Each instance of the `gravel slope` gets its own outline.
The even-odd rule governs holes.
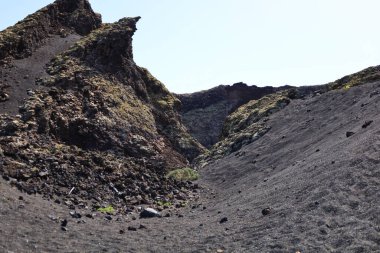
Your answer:
[[[115,217],[110,221],[100,214],[94,219],[83,217],[84,223],[77,223],[78,219],[71,219],[68,208],[43,200],[38,196],[27,196],[10,187],[8,182],[0,181],[1,196],[0,201],[0,251],[5,252],[297,252],[380,252],[380,208],[379,204],[380,168],[380,134],[379,123],[380,83],[373,83],[345,90],[332,91],[306,100],[295,100],[283,110],[270,116],[269,123],[272,129],[257,141],[226,157],[201,169],[202,179],[198,182],[203,188],[200,199],[179,210],[173,211],[171,217],[143,220],[134,215]],[[67,231],[62,231],[59,223],[50,219],[48,215],[68,219]],[[261,210],[271,207],[270,213],[264,216]],[[345,137],[348,131],[355,132],[351,137]],[[130,231],[127,227],[135,227],[138,231]],[[227,218],[227,222],[219,223],[223,218]],[[374,121],[364,128],[364,123]],[[19,200],[19,195],[23,196],[23,200]],[[146,228],[139,228],[142,223]]]
[[[48,63],[57,55],[65,51],[82,37],[76,34],[75,34],[71,34],[64,38],[58,35],[52,36],[46,41],[46,43],[35,51],[32,56],[22,59],[12,60],[12,67],[8,67],[0,66],[0,83],[7,84],[8,88],[4,90],[9,96],[9,100],[4,102],[0,103],[0,113],[17,114],[19,106],[23,104],[28,95],[27,90],[34,90],[43,89],[43,86],[36,86],[36,79],[47,77],[48,75],[45,68]]]

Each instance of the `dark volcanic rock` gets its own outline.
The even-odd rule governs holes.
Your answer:
[[[362,128],[366,128],[372,124],[373,122],[373,120],[368,120],[370,121],[365,121],[365,122],[362,126]]]
[[[272,211],[272,210],[269,206],[268,208],[264,208],[262,211],[262,215],[267,216],[265,215],[269,215]]]
[[[39,84],[45,89],[29,92],[29,98],[20,108],[21,119],[15,116],[0,116],[0,149],[4,155],[0,162],[0,173],[5,176],[16,177],[19,181],[18,188],[26,192],[43,194],[49,198],[66,196],[70,189],[75,188],[70,197],[70,207],[74,208],[82,203],[77,199],[89,200],[98,199],[111,204],[116,208],[121,208],[126,205],[147,204],[154,203],[155,197],[176,198],[170,194],[176,189],[184,196],[190,196],[191,185],[164,177],[170,169],[183,167],[203,151],[203,147],[188,134],[186,129],[180,122],[177,109],[180,103],[166,88],[145,69],[138,66],[133,62],[132,39],[139,18],[125,18],[114,24],[106,24],[84,37],[68,50],[56,56],[48,66],[49,77],[40,79]],[[67,10],[61,4],[66,3],[68,9],[74,1],[58,1],[48,9]],[[78,1],[79,6],[86,7],[87,1]],[[33,14],[39,16],[47,11],[43,9],[41,14]]]
[[[227,219],[229,218],[225,217],[223,218],[218,222],[222,224],[223,223],[227,222],[229,220]]]
[[[42,78],[47,76],[45,65],[57,54],[61,53],[66,50],[80,38],[88,34],[101,26],[101,17],[92,11],[90,4],[87,0],[59,0],[33,14],[29,15],[25,19],[10,27],[0,32],[0,112],[9,113],[15,115],[18,113],[18,107],[22,105],[27,97],[34,94],[34,90],[44,88],[39,85]]]
[[[137,228],[132,226],[129,226],[128,229],[128,231],[137,231]]]
[[[221,140],[224,124],[228,116],[241,106],[253,100],[258,100],[268,95],[287,90],[289,99],[302,98],[324,88],[320,86],[295,87],[289,86],[273,87],[269,86],[265,87],[259,87],[254,85],[250,86],[242,82],[231,85],[221,85],[211,89],[190,94],[185,94],[175,95],[182,101],[181,113],[182,119],[184,124],[192,135],[203,145],[208,148]]]
[[[0,61],[7,57],[23,58],[32,54],[32,52],[43,44],[50,35],[59,35],[63,36],[73,31],[81,35],[86,35],[95,29],[100,27],[101,23],[101,18],[99,14],[94,13],[88,1],[86,0],[58,0],[26,18],[15,25],[8,28],[0,33]]]
[[[210,147],[218,141],[222,132],[224,122],[228,115],[240,106],[253,99],[258,99],[264,96],[275,92],[284,88],[265,87],[249,86],[244,83],[237,83],[230,86],[220,85],[220,86],[204,91],[188,94],[175,95],[182,101],[181,113],[183,122],[193,136],[202,144],[206,147]]]
[[[155,209],[149,208],[147,208],[143,210],[140,214],[140,218],[148,218],[161,217],[161,214],[157,211]]]
[[[62,227],[66,227],[68,223],[67,219],[64,219],[61,223],[61,225]]]

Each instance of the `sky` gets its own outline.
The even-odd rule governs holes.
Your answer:
[[[380,0],[213,0],[90,0],[94,10],[102,14],[103,22],[114,22],[123,17],[141,16],[134,39],[134,58],[137,64],[146,68],[173,92],[180,93],[188,93],[206,89],[222,84],[230,84],[241,82],[256,86],[305,85],[322,84],[332,81],[370,66],[380,65],[380,35],[378,28],[380,21]],[[27,15],[54,1],[51,0],[13,0],[1,2],[0,15],[0,31],[17,22]]]

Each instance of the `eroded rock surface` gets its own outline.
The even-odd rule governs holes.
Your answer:
[[[220,140],[224,122],[229,114],[242,105],[250,101],[250,100],[259,99],[264,96],[285,88],[283,86],[282,88],[249,86],[244,83],[237,83],[230,86],[226,85],[221,85],[212,89],[189,94],[185,94],[175,95],[182,101],[181,113],[182,119],[191,134],[202,144],[206,147],[209,148]]]
[[[171,169],[184,167],[203,151],[203,147],[188,134],[186,128],[181,124],[176,110],[181,102],[145,69],[137,66],[133,61],[132,40],[138,18],[125,18],[113,24],[105,24],[77,41],[69,49],[58,55],[48,64],[46,72],[35,82],[42,88],[28,91],[28,98],[19,108],[19,115],[2,115],[0,122],[1,175],[13,181],[18,188],[29,193],[38,193],[67,205],[82,206],[91,205],[95,207],[110,203],[122,213],[127,205],[148,204],[155,206],[157,200],[174,202],[192,196],[193,185],[186,182],[177,182],[166,177],[167,172]],[[43,13],[62,8],[61,4],[66,3],[65,7],[72,7],[73,1],[58,1],[34,15],[45,21]],[[79,1],[74,10],[68,8],[68,13],[74,14],[83,10],[87,5],[87,1]]]

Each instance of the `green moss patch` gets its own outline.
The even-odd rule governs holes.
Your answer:
[[[99,208],[96,210],[102,213],[108,213],[112,214],[116,211],[115,210],[111,205],[103,208]]]
[[[189,168],[179,168],[181,169],[176,169],[172,171],[169,172],[166,176],[166,177],[176,179],[174,180],[183,181],[193,181],[198,179],[199,178],[199,174],[196,170]]]

